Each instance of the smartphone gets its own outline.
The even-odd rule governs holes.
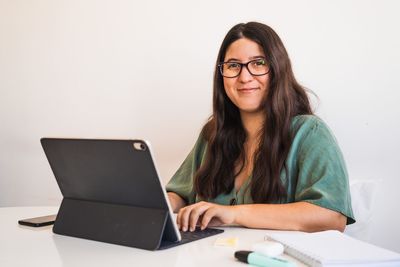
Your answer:
[[[19,220],[18,223],[21,225],[34,227],[38,227],[50,225],[54,224],[55,220],[57,215],[55,214],[53,215],[43,216]]]

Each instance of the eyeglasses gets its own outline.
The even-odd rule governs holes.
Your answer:
[[[219,70],[222,76],[228,78],[234,78],[239,76],[242,70],[243,66],[245,66],[251,75],[255,76],[259,76],[266,75],[269,71],[269,67],[266,62],[265,59],[256,59],[250,61],[246,63],[234,62],[223,62],[219,64],[218,63]]]

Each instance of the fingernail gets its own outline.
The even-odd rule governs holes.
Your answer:
[[[183,226],[182,231],[186,232],[184,231],[187,231],[187,229],[188,228],[184,227]]]

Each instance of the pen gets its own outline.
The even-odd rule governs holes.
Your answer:
[[[293,263],[282,259],[272,257],[268,257],[251,251],[236,251],[234,255],[239,261],[262,267],[293,267],[297,266]]]

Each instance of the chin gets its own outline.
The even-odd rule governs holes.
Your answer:
[[[259,113],[261,112],[261,108],[257,107],[252,107],[254,108],[240,108],[240,111],[245,113],[252,114]]]

